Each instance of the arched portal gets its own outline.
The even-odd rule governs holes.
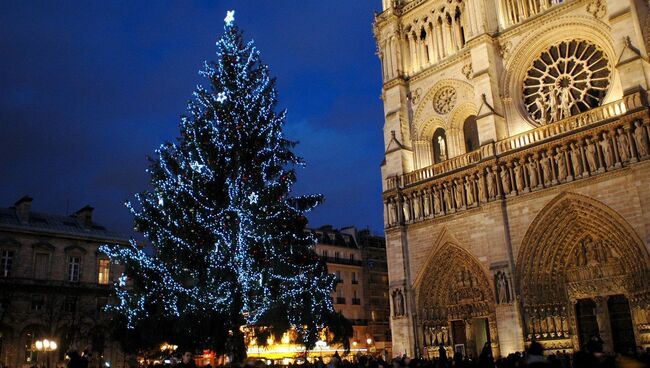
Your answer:
[[[455,244],[446,242],[436,250],[430,258],[426,267],[415,286],[416,290],[421,344],[429,356],[437,355],[439,345],[443,344],[450,354],[459,347],[476,357],[486,342],[491,343],[494,355],[498,355],[498,341],[492,288],[481,264],[468,252]]]
[[[564,193],[552,200],[537,216],[527,231],[518,254],[516,272],[523,303],[525,340],[537,339],[550,349],[565,348],[577,349],[597,333],[603,340],[605,349],[609,351],[629,349],[630,339],[640,343],[647,340],[647,321],[648,302],[650,298],[650,280],[648,253],[643,243],[628,223],[616,212],[600,202],[581,195]],[[612,323],[621,322],[620,326],[625,326],[628,320],[633,321],[631,330],[612,333]],[[617,321],[611,319],[610,312],[616,315]]]

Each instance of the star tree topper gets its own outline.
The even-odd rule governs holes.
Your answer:
[[[234,15],[235,13],[234,9],[229,11],[227,11],[227,14],[225,19],[224,20],[227,26],[231,26],[235,19]]]

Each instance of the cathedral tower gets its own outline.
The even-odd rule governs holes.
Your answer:
[[[641,0],[382,0],[383,11],[376,15],[374,27],[383,79],[385,157],[381,167],[391,298],[391,323],[394,353],[436,355],[439,344],[476,356],[487,342],[498,356],[521,350],[534,338],[547,349],[577,349],[594,334],[602,337],[607,351],[621,351],[641,345],[650,346],[650,181],[649,112],[648,108],[650,28],[649,1]]]

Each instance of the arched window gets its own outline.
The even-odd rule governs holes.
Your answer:
[[[476,116],[474,115],[468,117],[465,121],[463,125],[463,131],[464,135],[466,152],[470,152],[475,150],[479,148],[480,143],[479,142],[478,132],[476,120]]]
[[[432,142],[434,157],[434,162],[438,163],[448,159],[447,139],[445,131],[443,128],[438,128],[434,133]]]

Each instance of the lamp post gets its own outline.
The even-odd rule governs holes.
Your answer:
[[[37,340],[35,343],[35,347],[38,352],[43,352],[45,353],[46,361],[46,368],[49,368],[50,364],[49,363],[49,354],[47,353],[57,350],[58,346],[58,345],[54,340],[44,339],[42,340]]]

